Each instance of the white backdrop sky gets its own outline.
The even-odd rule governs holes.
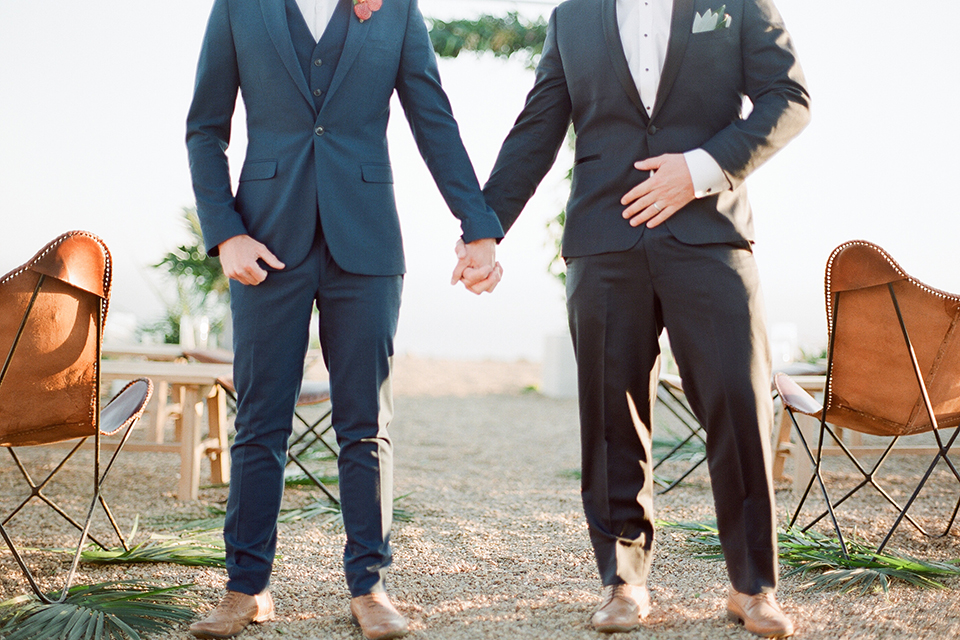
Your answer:
[[[85,228],[104,238],[116,259],[112,310],[137,314],[144,321],[159,315],[161,282],[148,266],[185,239],[179,211],[193,202],[183,138],[197,55],[212,0],[167,0],[160,5],[139,0],[0,0],[0,274],[23,262],[51,238],[68,229]],[[771,323],[796,322],[802,343],[815,348],[824,342],[822,284],[824,263],[831,249],[847,239],[866,238],[888,249],[907,271],[939,288],[960,292],[960,272],[952,245],[960,236],[960,224],[952,195],[960,168],[957,67],[960,63],[960,41],[954,31],[955,2],[926,0],[909,5],[882,0],[866,5],[845,0],[781,0],[777,3],[798,48],[814,101],[814,120],[806,132],[748,180],[759,235],[756,247]],[[445,207],[418,155],[397,103],[389,134],[409,268],[397,344],[400,353],[457,358],[541,359],[543,335],[564,330],[563,290],[544,270],[550,254],[544,227],[566,200],[562,177],[571,160],[566,151],[498,252],[506,277],[493,296],[476,297],[448,284],[458,226]],[[499,147],[533,81],[523,64],[464,54],[455,61],[441,60],[441,74],[481,182],[488,176]],[[482,0],[420,0],[424,15],[447,19],[518,10],[526,16],[547,15],[553,3]],[[241,125],[229,153],[237,171],[244,151]]]

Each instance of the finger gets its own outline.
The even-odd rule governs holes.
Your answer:
[[[486,291],[491,294],[502,279],[503,275],[503,271],[501,266],[498,262],[493,272],[488,280],[494,279],[492,283]]]
[[[493,291],[502,279],[503,271],[502,266],[497,262],[495,266],[491,271],[488,277],[483,280],[468,286],[467,288],[478,295],[483,292],[493,292]]]
[[[661,167],[664,161],[664,156],[661,155],[643,160],[635,163],[634,167],[639,170],[655,171]]]
[[[621,204],[625,206],[649,194],[653,187],[648,179],[638,184],[625,194],[621,199]]]
[[[463,276],[463,272],[467,269],[469,264],[465,258],[459,259],[456,265],[451,277],[451,285],[455,285],[461,280]]]
[[[455,253],[458,258],[462,260],[467,257],[467,252],[466,247],[464,241],[462,239],[458,239],[455,245]]]
[[[461,277],[468,286],[482,281],[489,277],[494,270],[494,266],[486,266],[484,267],[469,267],[465,268]]]
[[[661,213],[663,209],[659,211],[652,206],[648,206],[637,213],[630,218],[629,224],[634,227],[640,226]]]
[[[284,269],[286,265],[282,262],[271,252],[264,246],[258,251],[257,256],[265,262],[269,267],[276,269]],[[264,277],[266,275],[264,271]]]
[[[658,203],[655,195],[651,193],[646,195],[630,204],[622,213],[623,217],[627,219],[631,219],[649,209],[653,209],[650,215],[654,215],[664,208],[663,203]]]
[[[253,285],[257,285],[264,281],[268,275],[266,270],[263,269],[257,262],[253,262],[244,269],[244,274],[247,280],[247,284]]]
[[[474,294],[479,295],[485,292],[492,292],[498,283],[499,281],[499,277],[492,273],[488,278],[467,287]]]
[[[482,288],[481,292],[484,291],[492,293],[501,280],[503,272],[502,269],[498,263],[495,269],[491,273],[489,277],[477,285]]]
[[[665,222],[668,218],[672,216],[674,212],[678,210],[677,208],[671,206],[664,209],[658,214],[649,219],[646,223],[647,228],[653,228]]]

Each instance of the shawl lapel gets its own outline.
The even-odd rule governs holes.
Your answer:
[[[673,5],[669,42],[658,88],[656,104],[650,118],[655,118],[666,101],[680,68],[691,32],[694,12],[694,0],[674,0]]]
[[[616,12],[616,0],[601,0],[601,11],[606,48],[610,55],[613,68],[623,88],[630,100],[639,111],[645,123],[649,121],[648,117],[626,59],[621,38]]]

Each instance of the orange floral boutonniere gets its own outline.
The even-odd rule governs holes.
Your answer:
[[[380,9],[382,5],[382,0],[353,0],[354,13],[359,19],[361,23],[371,18],[372,14]]]

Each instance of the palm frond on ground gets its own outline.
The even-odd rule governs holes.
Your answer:
[[[120,581],[88,585],[78,585],[71,588],[63,603],[44,604],[31,594],[17,597],[0,604],[0,634],[7,640],[112,640],[141,640],[144,634],[164,633],[193,618],[194,612],[190,605],[195,598],[182,592],[190,585],[164,586],[134,581]],[[52,600],[60,594],[50,594]]]
[[[672,435],[669,437],[655,437],[652,441],[652,453],[655,460],[658,460],[669,453],[671,454],[671,459],[677,461],[684,461],[692,459],[705,454],[705,444],[700,440],[695,437],[684,442],[684,438]]]
[[[104,550],[94,545],[82,552],[81,559],[85,563],[104,564],[170,563],[188,566],[212,566],[221,567],[225,566],[225,550],[222,537],[211,531],[199,531],[177,536],[153,534],[149,539],[127,550],[121,549]]]
[[[300,508],[282,510],[277,522],[286,523],[321,517],[320,524],[342,524],[342,515],[340,505],[322,501],[318,501],[310,505]],[[413,513],[397,506],[398,502],[408,495],[394,498],[393,519],[398,522],[409,522],[414,518]]]
[[[891,584],[897,580],[920,588],[947,588],[939,579],[960,576],[960,560],[945,562],[925,561],[891,552],[877,554],[869,547],[856,540],[846,540],[848,554],[846,558],[837,539],[816,532],[788,529],[778,533],[779,553],[780,561],[791,568],[784,577],[798,575],[806,580],[800,587],[821,590],[836,589],[842,592],[859,590],[863,594],[872,591],[888,592]],[[723,560],[716,526],[711,524],[659,522],[658,525],[692,532],[690,542],[701,550],[698,556],[714,560]]]
[[[303,473],[293,474],[285,476],[284,480],[285,486],[304,486],[308,487],[314,484],[314,482],[310,477]],[[339,483],[339,475],[322,475],[317,478],[325,485],[335,485]]]

